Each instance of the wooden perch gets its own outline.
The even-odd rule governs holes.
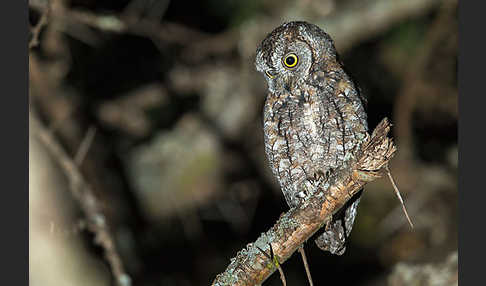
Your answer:
[[[334,181],[325,192],[317,193],[306,201],[299,207],[291,209],[280,217],[274,226],[266,232],[261,234],[257,240],[238,252],[224,272],[218,275],[213,282],[212,286],[233,285],[255,285],[263,283],[276,269],[273,262],[261,252],[259,248],[269,254],[271,243],[274,254],[281,264],[285,261],[304,243],[327,222],[331,219],[333,214],[337,212],[348,200],[366,184],[383,176],[385,167],[396,151],[396,147],[391,138],[387,137],[391,125],[386,117],[376,127],[371,136],[367,135],[354,165],[346,172],[336,174]]]

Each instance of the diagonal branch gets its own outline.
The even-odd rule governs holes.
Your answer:
[[[268,278],[275,270],[271,261],[260,252],[259,248],[268,253],[270,243],[275,255],[282,264],[304,243],[316,232],[357,192],[366,184],[384,176],[383,170],[397,150],[391,138],[387,137],[391,125],[385,117],[375,129],[371,136],[367,136],[362,146],[356,162],[348,171],[336,174],[335,180],[324,193],[318,193],[303,203],[300,207],[291,209],[286,213],[282,215],[271,229],[264,233],[254,242],[249,244],[237,253],[236,257],[232,258],[230,263],[224,272],[218,275],[213,282],[212,286],[233,285],[255,285],[260,284]]]

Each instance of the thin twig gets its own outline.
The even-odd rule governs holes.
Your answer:
[[[302,245],[299,249],[299,251],[301,255],[305,268],[307,276],[309,283],[310,286],[313,286],[313,282],[310,271],[307,260],[304,248],[304,245]]]
[[[387,164],[385,168],[389,179],[390,179],[396,195],[401,203],[402,209],[408,221],[408,222],[412,229],[414,228],[414,226],[409,216],[405,206],[404,202],[392,176],[388,166]]]
[[[282,267],[281,268],[280,264],[278,264],[277,267],[278,270],[280,275],[280,278],[282,282],[283,286],[286,286],[287,285],[286,280]]]
[[[92,126],[91,126],[86,133],[86,134],[80,145],[78,150],[74,158],[74,161],[77,166],[81,166],[82,163],[87,154],[95,136],[96,132],[96,127]]]
[[[47,1],[47,5],[43,8],[41,17],[36,25],[32,28],[31,33],[32,31],[32,37],[30,41],[29,42],[29,49],[31,49],[39,45],[39,39],[40,33],[43,27],[48,24],[48,19],[50,12],[50,1]]]

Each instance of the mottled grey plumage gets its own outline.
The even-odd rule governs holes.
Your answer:
[[[322,189],[332,173],[346,168],[351,164],[368,129],[367,118],[358,89],[343,69],[330,36],[315,25],[304,22],[289,22],[278,27],[267,36],[257,49],[256,60],[256,69],[263,73],[267,81],[269,92],[266,98],[264,109],[264,129],[265,151],[273,173],[279,182],[286,201],[290,207],[297,207],[304,200],[317,191]],[[352,229],[360,194],[358,194],[349,203],[342,208],[342,212],[334,215],[333,220],[316,242],[321,249],[340,255],[345,251],[345,240]]]

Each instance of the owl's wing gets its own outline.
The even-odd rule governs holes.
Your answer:
[[[357,84],[357,81],[353,74],[353,73],[350,72],[342,62],[338,55],[337,54],[337,59],[339,64],[344,71],[346,75],[353,84],[356,91],[356,94],[357,96],[360,100],[362,104],[365,111],[365,113],[367,109],[368,99],[364,94],[360,85]]]
[[[346,248],[346,240],[349,236],[352,229],[357,212],[357,208],[360,201],[362,190],[361,190],[350,199],[341,209],[341,210],[334,215],[329,229],[324,231],[315,241],[316,245],[323,251],[328,251],[336,255],[341,255],[345,252]]]

